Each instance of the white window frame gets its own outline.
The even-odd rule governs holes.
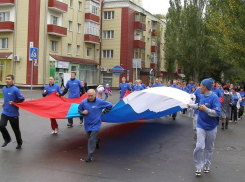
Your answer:
[[[51,44],[50,49],[51,51],[56,52],[57,50],[57,41],[52,41],[51,39]]]
[[[88,47],[86,52],[86,56],[89,57],[91,56],[92,48],[90,48]]]
[[[105,20],[107,20],[114,19],[114,13],[115,15],[114,11],[104,11],[103,16]]]
[[[80,45],[77,45],[76,55],[80,55]]]
[[[78,11],[81,11],[82,7],[82,2],[80,0],[78,3]]]
[[[81,24],[78,23],[77,28],[77,32],[80,33],[81,33]]]
[[[113,58],[113,50],[103,50],[103,58]]]
[[[0,12],[0,22],[9,21],[10,21],[10,12],[9,11],[7,12]]]
[[[99,28],[100,28],[98,23],[93,22],[89,21],[85,21],[84,32],[84,34],[89,34],[97,36],[99,36]]]
[[[71,44],[68,44],[67,49],[67,53],[70,54],[71,54]]]
[[[113,39],[114,37],[114,30],[109,30],[111,31],[103,31],[103,39]]]
[[[68,30],[71,31],[72,31],[72,21],[68,21]]]
[[[99,16],[100,5],[99,4],[92,1],[90,3],[90,12],[95,15],[98,16]]]
[[[8,38],[0,38],[0,49],[7,49],[8,47]],[[4,43],[2,42],[5,42],[5,46],[3,45]]]
[[[58,25],[58,22],[59,18],[57,16],[51,15],[51,24],[56,25]]]

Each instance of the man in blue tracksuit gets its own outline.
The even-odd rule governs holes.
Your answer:
[[[156,77],[155,82],[152,86],[153,87],[160,87],[164,86],[160,83],[158,77],[157,79]]]
[[[122,83],[119,84],[120,99],[121,100],[122,100],[124,95],[126,94],[124,93],[128,90],[131,91],[131,87],[129,83],[126,83],[126,78],[124,77],[122,77]]]
[[[80,81],[81,80],[76,79],[76,74],[75,72],[71,72],[71,76],[70,80],[67,81],[66,86],[64,90],[60,96],[63,96],[68,92],[68,98],[78,98],[84,93],[85,93],[84,87],[82,85]],[[68,122],[67,126],[69,127],[73,127],[73,118],[69,118],[68,121]],[[82,117],[80,119],[82,124]],[[67,91],[69,90],[69,92]]]
[[[214,142],[216,137],[217,131],[217,126],[219,123],[219,118],[221,111],[221,104],[219,99],[217,95],[211,91],[213,83],[212,77],[211,78],[205,79],[201,82],[200,91],[201,95],[200,96],[200,101],[199,105],[197,104],[188,104],[188,107],[194,108],[199,110],[198,114],[197,125],[197,139],[196,148],[194,149],[193,156],[196,168],[196,175],[200,177],[201,173],[202,168],[205,173],[211,172],[210,171],[211,159],[214,149]],[[204,159],[204,152],[205,154],[205,162]]]
[[[54,83],[55,81],[54,77],[52,76],[50,77],[49,78],[49,84],[45,86],[43,91],[42,93],[43,97],[45,97],[53,93],[54,92],[56,92],[56,95],[58,95],[62,93],[59,85],[58,85]],[[58,134],[59,129],[58,128],[58,124],[55,118],[50,118],[52,131],[51,134]]]
[[[177,85],[177,79],[176,81],[174,78],[173,83],[170,87],[178,89],[182,89]],[[175,120],[177,116],[177,113],[176,113],[172,114],[173,121],[174,120]]]
[[[194,81],[192,79],[189,84],[188,83],[187,87],[190,91],[192,87],[195,87]]]
[[[144,90],[144,89],[141,83],[140,84],[140,80],[136,80],[136,83],[133,87],[133,91],[139,91]]]
[[[88,157],[85,162],[92,162],[93,160],[93,154],[96,147],[98,150],[100,140],[97,136],[99,129],[100,131],[101,123],[101,119],[102,109],[106,109],[102,112],[107,113],[112,108],[112,104],[106,101],[99,98],[96,98],[96,94],[94,89],[89,89],[87,93],[88,97],[87,99],[83,100],[80,104],[78,108],[78,112],[84,117],[84,124],[85,130],[87,134],[88,140]]]
[[[18,103],[23,102],[25,99],[19,90],[13,83],[14,79],[14,75],[7,75],[6,77],[6,81],[7,85],[3,87],[2,92],[3,90],[4,100],[4,104],[2,105],[3,109],[1,116],[0,125],[0,130],[2,134],[4,141],[4,142],[1,147],[4,147],[9,143],[11,142],[11,138],[7,129],[6,128],[8,120],[15,134],[16,139],[17,141],[17,145],[16,149],[20,149],[22,145],[22,141],[21,134],[19,126],[19,108],[15,106],[12,104],[13,102]]]

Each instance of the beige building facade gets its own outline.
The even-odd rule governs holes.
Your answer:
[[[37,87],[47,84],[49,76],[54,76],[56,79],[56,83],[60,83],[60,77],[69,77],[64,73],[76,72],[78,79],[86,81],[90,85],[97,85],[99,76],[98,68],[100,55],[100,0],[24,0],[5,0],[0,2],[0,60],[1,64],[0,71],[0,84],[5,84],[5,78],[7,74],[15,74],[15,84],[28,87],[32,84]],[[30,60],[29,51],[31,47],[38,48],[38,57],[35,61]]]
[[[137,79],[141,79],[147,85],[150,81],[154,83],[154,79],[157,75],[164,83],[168,82],[165,78],[166,72],[164,69],[164,62],[163,41],[165,22],[164,22],[134,3],[129,0],[123,0],[119,1],[115,0],[104,0],[102,7],[102,15],[101,19],[102,29],[102,38],[101,45],[102,43],[101,72],[101,82],[105,84],[108,83],[113,87],[118,87],[122,77],[126,77],[128,82],[133,82]],[[118,77],[118,72],[121,73]]]

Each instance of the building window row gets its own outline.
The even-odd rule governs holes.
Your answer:
[[[106,39],[110,39],[114,38],[114,31],[103,31],[103,38]]]
[[[0,12],[0,22],[7,21],[11,20],[10,19],[10,12]]]
[[[93,22],[87,21],[85,23],[85,34],[89,34],[97,36],[99,36],[99,24]]]
[[[56,52],[57,52],[57,43],[59,42],[55,41],[51,41],[51,43],[50,47],[51,51]],[[71,54],[71,52],[72,44],[68,44],[67,49],[67,53],[70,54]],[[76,55],[80,55],[80,45],[77,45],[76,54]],[[1,38],[0,40],[1,42]],[[91,54],[90,52],[89,54]]]
[[[114,19],[114,11],[104,11],[104,19]]]
[[[113,58],[113,50],[103,50],[103,58]]]
[[[1,38],[0,41],[0,49],[4,49],[8,48],[8,38]]]

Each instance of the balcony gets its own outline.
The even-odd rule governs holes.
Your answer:
[[[6,21],[2,22],[0,22],[0,32],[13,32],[14,30],[14,22]]]
[[[151,33],[152,36],[156,36],[157,35],[156,30],[153,29]]]
[[[15,5],[15,0],[0,0],[0,6],[11,5]]]
[[[151,52],[157,52],[158,49],[157,46],[151,46]]]
[[[134,40],[134,47],[137,47],[145,49],[145,42],[144,42],[140,40]]]
[[[100,40],[99,42],[99,37],[93,35],[87,34],[85,34],[84,37],[84,42],[92,43],[95,44],[99,44]]]
[[[61,27],[56,25],[50,24],[48,25],[47,26],[47,34],[59,36],[67,36],[67,28]]]
[[[99,23],[99,16],[97,16],[91,13],[85,13],[85,20],[89,20]]]
[[[48,3],[48,8],[53,10],[56,11],[57,11],[61,13],[66,13],[68,9],[68,5],[62,2],[55,0],[49,0]]]
[[[140,35],[135,35],[134,38],[134,47],[137,47],[145,49],[145,43],[143,39],[142,40]]]
[[[134,27],[135,25],[135,29],[140,29],[138,30],[146,31],[146,24],[139,22],[135,22]]]

